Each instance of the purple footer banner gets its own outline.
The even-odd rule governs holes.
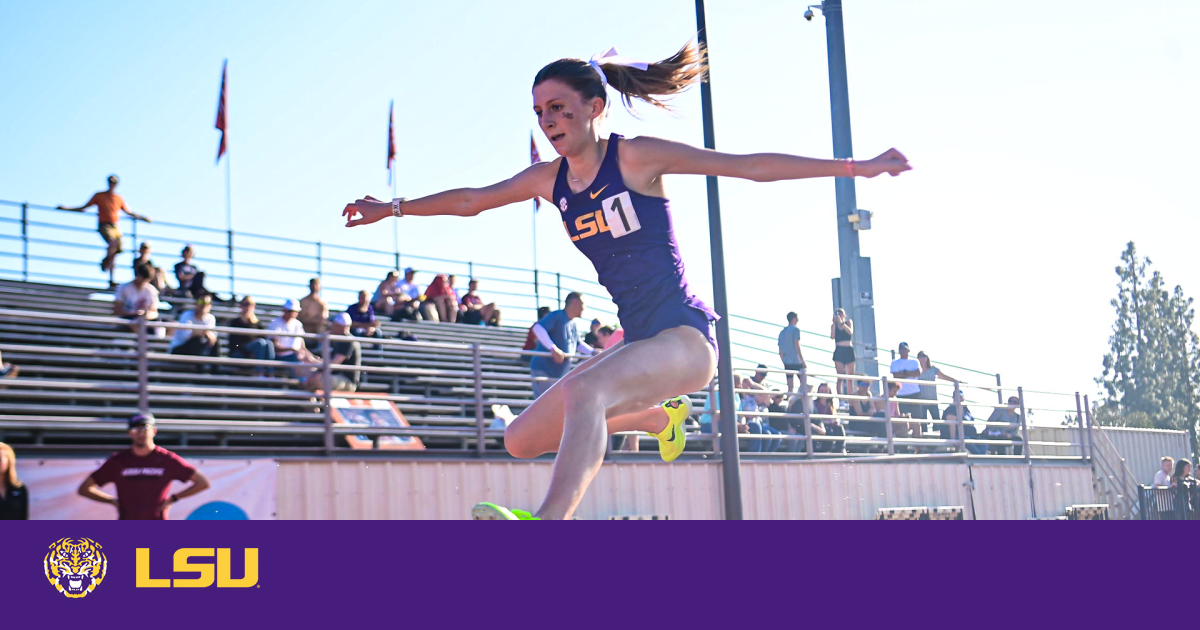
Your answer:
[[[710,627],[728,620],[740,627],[798,627],[821,621],[852,626],[881,623],[996,624],[1038,627],[1099,621],[1106,627],[1164,622],[1191,615],[1195,598],[1162,595],[1195,593],[1198,575],[1193,541],[1200,530],[1194,523],[1042,522],[591,522],[549,523],[330,521],[186,521],[174,522],[46,521],[0,523],[0,629],[122,626],[240,628],[368,627],[453,627],[471,625],[570,628],[588,626],[636,626],[667,622],[670,626]]]

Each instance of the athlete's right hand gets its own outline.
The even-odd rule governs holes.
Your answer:
[[[353,227],[377,222],[392,215],[391,202],[378,200],[368,195],[346,206],[342,214],[347,220],[346,227]],[[359,218],[354,217],[359,214]]]

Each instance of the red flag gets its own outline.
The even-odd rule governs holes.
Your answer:
[[[392,178],[392,173],[393,165],[396,153],[395,147],[393,125],[393,113],[394,99],[389,105],[388,143],[387,152],[387,166],[389,173],[389,185],[391,184]]]
[[[531,132],[531,164],[536,164],[542,161],[541,160],[534,139],[533,132]],[[540,197],[534,197],[535,207],[535,211],[540,209]]]
[[[218,108],[215,128],[221,131],[221,135],[217,159],[218,163],[226,151],[226,75],[227,59],[223,64],[222,77],[220,91]]]

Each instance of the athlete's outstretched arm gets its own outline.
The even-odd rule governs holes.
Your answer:
[[[845,160],[828,160],[773,153],[761,153],[742,155],[729,154],[653,137],[638,137],[629,142],[636,161],[642,166],[658,174],[691,174],[732,177],[762,182],[820,177],[837,177],[851,175]],[[870,160],[854,161],[853,175],[871,178],[886,172],[894,176],[911,169],[905,156],[895,149],[891,149]]]
[[[531,166],[509,179],[483,188],[463,188],[446,191],[420,198],[405,201],[402,205],[402,212],[407,216],[474,216],[484,211],[514,203],[530,200],[539,195],[549,199],[552,193],[556,169],[553,162],[543,162]],[[390,201],[380,201],[368,196],[346,206],[343,212],[348,227],[373,223],[390,216],[392,212]]]

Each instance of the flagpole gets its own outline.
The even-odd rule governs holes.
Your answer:
[[[396,266],[399,267],[399,238],[398,234],[399,230],[399,220],[393,220],[394,244],[394,250],[396,253]],[[397,196],[397,178],[394,165],[393,167],[392,176],[392,197],[394,200]]]

